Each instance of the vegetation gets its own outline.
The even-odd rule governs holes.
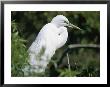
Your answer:
[[[40,30],[45,24],[50,22],[52,18],[59,14],[62,15],[66,16],[72,24],[76,25],[82,29],[84,30],[82,31],[81,31],[69,29],[68,30],[69,35],[67,43],[62,48],[58,49],[53,57],[51,62],[49,63],[45,73],[43,74],[35,74],[35,73],[28,75],[31,76],[46,76],[53,77],[51,76],[64,77],[96,77],[100,76],[100,49],[94,48],[87,48],[69,49],[68,53],[69,63],[68,65],[67,55],[65,55],[63,54],[66,49],[67,49],[68,45],[73,44],[100,44],[100,12],[96,11],[73,11],[53,11],[47,12],[49,11],[38,11],[40,12],[32,11],[28,11],[30,12],[24,11],[12,11],[11,14],[11,28],[12,26],[11,35],[11,75],[15,77],[25,76],[24,75],[24,73],[22,69],[27,65],[29,65],[27,61],[28,57],[28,55],[27,51],[29,47],[35,39],[37,35]],[[61,59],[62,55],[64,55],[62,61]],[[69,66],[70,64],[70,68]]]
[[[21,37],[20,38],[19,33],[17,29],[18,26],[17,25],[14,20],[13,22],[12,20],[12,28],[11,43],[12,43],[11,48],[12,49],[11,56],[11,68],[12,76],[23,76],[23,71],[22,70],[24,67],[25,66],[29,63],[27,61],[28,55],[27,50],[25,44],[23,44],[27,41],[25,40]]]

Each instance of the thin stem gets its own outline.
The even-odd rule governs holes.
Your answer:
[[[66,56],[67,55],[68,67],[69,73],[70,71],[70,77],[71,75],[71,64],[70,66],[69,56],[67,52]]]

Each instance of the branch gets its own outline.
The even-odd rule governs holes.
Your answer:
[[[100,48],[100,45],[92,44],[73,44],[68,46],[69,49],[78,48]]]
[[[59,65],[62,61],[63,59],[66,55],[66,52],[67,54],[69,50],[79,48],[93,48],[98,49],[96,48],[100,49],[100,45],[94,44],[70,44],[72,45],[68,45],[67,49],[66,49],[59,60],[57,64]]]

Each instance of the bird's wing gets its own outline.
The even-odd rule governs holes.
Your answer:
[[[43,55],[44,55],[46,47],[45,49],[44,39],[40,36],[40,35],[39,33],[36,39],[32,44],[28,50],[29,55],[30,59],[29,57],[29,63],[31,66],[32,67],[39,71],[41,70],[42,72],[42,68],[40,69],[38,68],[42,66],[42,67],[45,65],[41,64],[42,60],[41,60]]]
[[[37,71],[44,71],[44,69],[47,65],[49,62],[55,51],[52,47],[54,47],[54,45],[53,45],[51,40],[53,40],[53,36],[52,32],[54,31],[50,30],[51,27],[49,26],[52,24],[48,24],[44,26],[40,31],[36,38],[36,39],[32,44],[28,50],[30,58],[29,57],[29,62],[31,66],[32,64],[32,67],[36,68]],[[39,66],[43,68],[41,68],[39,70]]]
[[[43,55],[43,54],[45,52],[46,49],[49,49],[49,46],[53,44],[51,44],[51,37],[53,34],[52,34],[52,30],[49,29],[53,26],[49,23],[44,26],[40,31],[38,34],[34,42],[32,43],[32,45],[29,47],[28,51],[30,54],[32,53],[35,54],[36,56],[40,56]],[[38,54],[40,54],[38,55]],[[52,34],[52,35],[51,35]]]
[[[29,48],[29,50],[28,48],[29,53],[35,53],[37,56],[38,53],[42,54],[39,52],[43,52],[41,51],[45,49],[44,46],[45,48],[44,44],[45,46],[44,41],[44,40],[40,34],[39,33],[36,39]]]

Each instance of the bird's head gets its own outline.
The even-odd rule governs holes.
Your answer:
[[[69,21],[65,16],[61,15],[58,15],[52,19],[51,23],[53,23],[58,27],[66,26],[72,28],[78,29],[81,30],[80,28],[70,23]]]

